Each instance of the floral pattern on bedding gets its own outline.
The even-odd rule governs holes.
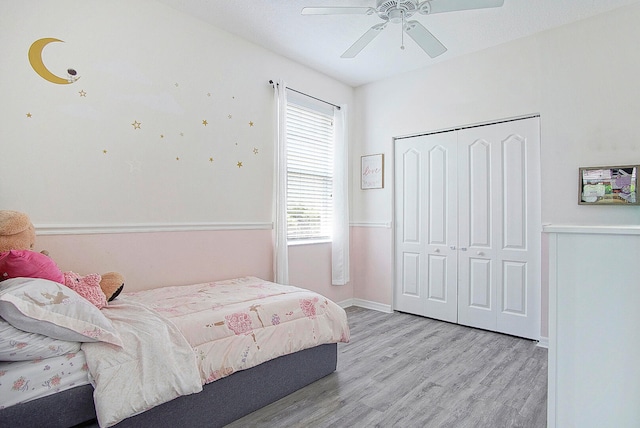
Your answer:
[[[28,361],[53,357],[76,352],[80,350],[80,342],[74,342],[64,341],[39,334],[27,332],[14,327],[0,317],[0,361]]]
[[[25,361],[0,362],[0,409],[46,396],[78,386],[89,383],[88,376],[88,369],[83,351],[78,351],[50,358]]]
[[[345,312],[337,304],[318,294],[301,288],[277,284],[252,277],[184,286],[168,287],[125,294],[128,299],[139,301],[152,308],[171,320],[179,328],[196,352],[199,362],[200,373],[203,383],[207,383],[278,357],[322,344],[349,341],[349,330]]]

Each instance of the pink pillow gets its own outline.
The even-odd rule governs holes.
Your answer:
[[[28,250],[11,250],[9,251],[0,253],[0,281],[12,278],[20,277],[45,279],[64,284],[64,275],[53,260],[44,254]]]
[[[100,286],[101,275],[97,274],[90,274],[85,276],[81,276],[76,273],[69,271],[71,272],[64,272],[64,283],[65,285],[90,302],[99,309],[107,305],[106,297]]]

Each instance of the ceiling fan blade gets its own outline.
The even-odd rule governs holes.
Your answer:
[[[404,31],[433,59],[447,51],[447,48],[431,33],[421,24],[417,21],[411,20],[404,25]]]
[[[376,9],[369,7],[304,7],[301,12],[302,15],[321,15],[344,14],[349,14],[370,15],[374,13]]]
[[[366,32],[348,49],[341,55],[341,58],[353,58],[373,40],[386,26],[388,22],[384,22],[373,26]]]
[[[429,14],[476,9],[500,7],[504,5],[504,0],[432,0],[421,3],[418,7],[421,14]]]

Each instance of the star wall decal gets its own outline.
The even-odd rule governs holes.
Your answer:
[[[103,154],[107,154],[107,150],[105,148],[103,151]]]
[[[208,97],[211,97],[211,93],[209,91],[207,94]]]
[[[135,129],[141,129],[141,123],[136,120],[131,124],[134,128]]]
[[[164,134],[160,134],[160,138],[163,139],[164,138]]]
[[[32,118],[32,115],[29,111],[26,115],[27,118]]]
[[[254,124],[251,120],[249,123],[250,128],[251,127],[255,126],[254,125]]]
[[[229,119],[232,119],[232,115],[230,113],[228,116]]]
[[[237,162],[237,167],[239,168],[243,167],[243,163],[240,161]]]
[[[213,156],[212,158],[211,156],[209,159],[209,162],[213,162],[214,160]]]
[[[253,149],[253,153],[257,155],[258,154],[258,150],[259,149],[255,148]]]
[[[176,161],[179,161],[181,159],[178,157],[176,157]]]
[[[209,125],[208,124],[207,120],[202,120],[202,124],[205,126]]]
[[[81,98],[82,97],[86,97],[86,93],[87,94],[84,90],[82,90],[78,92]]]

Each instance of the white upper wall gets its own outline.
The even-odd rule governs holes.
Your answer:
[[[3,119],[0,134],[2,165],[0,172],[0,209],[15,209],[29,213],[34,223],[56,225],[226,222],[271,223],[273,159],[273,92],[268,80],[284,79],[291,87],[339,103],[353,104],[353,88],[151,0],[24,1],[0,3],[0,71],[6,78],[0,88],[0,114]],[[43,63],[56,75],[65,77],[68,67],[77,70],[80,79],[66,86],[52,83],[39,76],[30,65],[27,54],[33,41],[50,37],[65,41],[47,44],[42,53]]]
[[[272,92],[267,80],[284,78],[290,86],[336,103],[353,103],[353,89],[323,75],[151,0],[125,1],[27,0],[0,4],[1,72],[9,77],[0,88],[0,112],[4,120],[0,131],[3,165],[0,169],[0,208],[28,211],[36,223],[71,224],[205,222],[270,222],[273,139]],[[542,129],[543,221],[558,223],[637,223],[639,215],[637,207],[586,207],[577,205],[577,167],[638,162],[639,59],[634,42],[639,39],[640,5],[635,5],[411,73],[357,88],[357,105],[352,107],[352,221],[386,223],[392,219],[392,137],[540,112]],[[67,68],[74,67],[82,78],[70,85],[56,85],[38,76],[27,61],[28,46],[42,37],[55,37],[65,42],[48,44],[43,53],[44,64],[56,74],[64,76]],[[384,190],[359,190],[360,155],[386,153],[386,185]],[[132,127],[134,121],[141,122],[140,129]]]
[[[352,221],[357,222],[385,223],[392,220],[393,137],[408,135],[536,113],[541,114],[542,222],[576,224],[639,224],[640,207],[591,207],[577,205],[578,167],[640,163],[640,82],[640,56],[637,52],[637,42],[640,38],[640,3],[608,13],[427,68],[357,88],[356,137],[353,148],[353,198]],[[385,153],[385,190],[359,190],[359,156],[373,153]]]

